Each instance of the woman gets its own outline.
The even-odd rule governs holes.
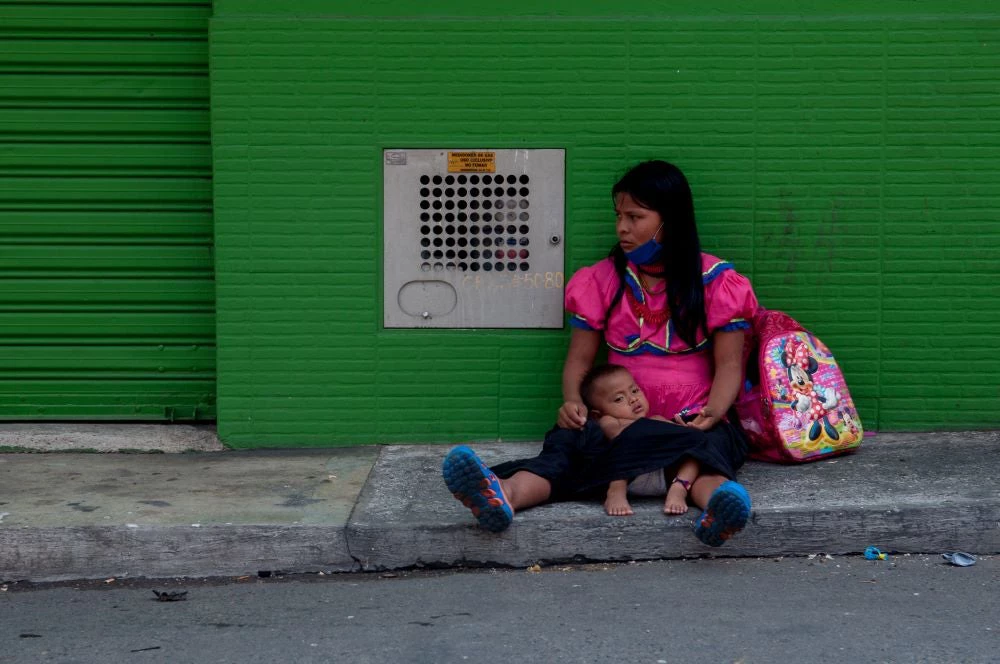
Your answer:
[[[629,479],[694,457],[703,471],[689,488],[689,498],[706,509],[696,524],[695,533],[705,543],[717,546],[744,527],[750,511],[750,497],[734,478],[746,455],[746,441],[735,418],[726,418],[743,382],[742,357],[745,333],[758,306],[750,282],[725,261],[701,252],[690,188],[681,170],[664,161],[648,161],[631,168],[612,188],[618,242],[606,259],[577,271],[566,287],[565,303],[573,328],[563,372],[563,403],[558,412],[557,427],[547,433],[540,456],[486,467],[469,447],[454,448],[444,460],[443,473],[449,489],[472,510],[482,527],[497,532],[509,526],[515,511],[548,501],[581,498],[590,490],[614,480]],[[601,343],[608,345],[608,362],[628,368],[649,400],[649,413],[671,420],[629,427],[610,446],[588,414],[580,394],[581,380],[592,367]]]

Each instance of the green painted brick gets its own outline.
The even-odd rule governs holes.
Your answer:
[[[867,430],[991,427],[999,424],[997,317],[1000,248],[996,71],[1000,61],[1000,15],[984,2],[963,2],[930,13],[919,2],[839,3],[834,11],[803,2],[723,3],[708,14],[700,3],[634,2],[627,10],[609,3],[509,3],[502,8],[448,0],[413,5],[387,1],[363,9],[344,3],[217,0],[211,28],[212,106],[219,354],[219,431],[233,446],[349,444],[386,441],[537,440],[555,419],[567,330],[387,330],[381,328],[381,148],[399,146],[553,146],[567,148],[566,274],[603,257],[614,240],[608,190],[616,175],[637,160],[659,156],[679,163],[692,181],[704,246],[752,277],[763,305],[790,312],[828,343],[840,360]]]

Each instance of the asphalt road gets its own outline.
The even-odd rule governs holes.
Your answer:
[[[352,662],[620,662],[658,664],[677,662],[994,662],[1000,660],[1000,558],[981,558],[976,566],[957,569],[932,556],[895,556],[877,563],[857,557],[827,558],[821,554],[809,559],[717,559],[545,568],[540,571],[492,570],[297,577],[293,579],[227,579],[175,582],[117,581],[38,587],[10,584],[0,594],[0,662]],[[187,593],[183,601],[158,602],[152,590]]]

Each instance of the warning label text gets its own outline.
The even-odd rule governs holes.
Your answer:
[[[448,173],[494,173],[496,170],[496,152],[486,152],[470,151],[468,152],[448,152]]]

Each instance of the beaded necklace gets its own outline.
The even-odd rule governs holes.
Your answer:
[[[646,321],[657,327],[666,322],[670,316],[669,308],[665,303],[663,309],[656,310],[652,309],[649,305],[643,302],[639,302],[630,288],[625,288],[626,298],[633,313],[638,319],[639,325],[643,326]]]

